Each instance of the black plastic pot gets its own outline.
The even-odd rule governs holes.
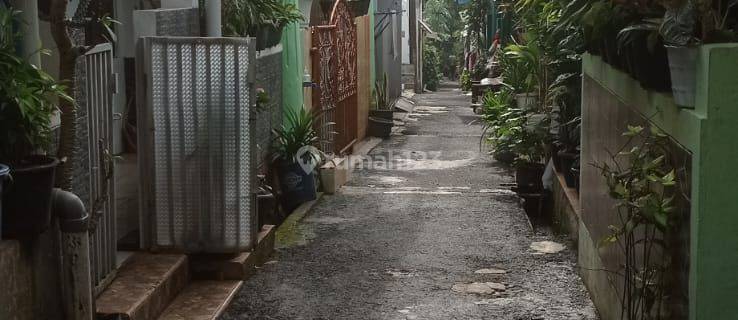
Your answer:
[[[347,3],[349,6],[349,8],[352,13],[354,17],[358,17],[363,16],[368,14],[370,4],[370,0],[348,0]]]
[[[281,201],[283,208],[286,212],[290,213],[302,204],[317,199],[317,194],[315,184],[315,179],[312,172],[307,172],[297,163],[283,162],[279,164],[278,171],[279,180],[282,192]]]
[[[54,183],[55,169],[59,163],[58,159],[44,156],[35,156],[27,159],[25,163],[12,168],[10,172],[11,179],[5,185],[2,203],[3,208],[2,221],[2,237],[17,238],[27,238],[35,236],[43,232],[49,228],[51,220],[51,202]]]
[[[267,34],[266,47],[269,48],[276,46],[281,43],[282,31],[282,30],[283,29],[272,26],[268,26],[267,29]]]
[[[559,165],[556,166],[557,171],[565,175],[569,170],[573,164],[575,160],[577,155],[576,153],[568,152],[561,150],[557,154],[558,161],[554,163]]]
[[[394,111],[392,110],[378,110],[374,109],[376,110],[370,110],[369,113],[369,117],[371,117],[388,120],[393,120]]]
[[[574,186],[573,186],[579,193],[580,187],[580,168],[578,167],[574,167],[570,170],[571,172],[571,174],[574,181],[573,182]]]
[[[390,136],[392,128],[394,124],[392,120],[382,119],[384,118],[369,117],[368,130],[368,134],[371,136],[383,138],[387,138]]]
[[[643,88],[654,91],[667,92],[671,90],[670,68],[669,68],[667,52],[660,37],[653,50],[649,49],[649,32],[642,32],[633,37],[634,40],[628,45],[623,48],[624,59],[626,62],[628,73],[640,83]]]
[[[518,189],[521,193],[525,193],[538,192],[543,190],[542,177],[546,168],[543,164],[535,163],[523,163],[516,166],[516,182]]]
[[[259,32],[255,39],[256,40],[255,42],[256,50],[259,51],[263,50],[267,48],[267,40],[268,36],[266,36],[264,32]]]

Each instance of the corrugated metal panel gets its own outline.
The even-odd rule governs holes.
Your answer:
[[[257,226],[253,189],[255,178],[254,109],[252,105],[255,50],[252,40],[236,38],[178,38],[153,37],[142,39],[139,55],[139,99],[146,102],[139,110],[139,165],[141,169],[141,199],[142,245],[153,250],[173,250],[187,252],[236,252],[249,250],[255,240]]]
[[[86,80],[86,98],[89,159],[90,177],[90,196],[86,205],[92,217],[90,232],[90,254],[92,278],[94,282],[96,294],[101,292],[113,274],[116,267],[116,254],[117,250],[115,200],[113,161],[111,154],[113,137],[113,118],[114,102],[113,97],[116,87],[116,79],[113,70],[113,52],[111,43],[99,44],[85,54]]]

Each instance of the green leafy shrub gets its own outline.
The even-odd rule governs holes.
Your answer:
[[[228,36],[236,36],[241,37],[252,36],[256,36],[260,28],[267,26],[272,26],[280,30],[290,23],[298,22],[304,19],[298,8],[292,4],[286,4],[279,0],[226,0],[223,4],[223,33]]]
[[[435,91],[437,90],[440,82],[440,62],[438,52],[434,47],[429,46],[425,46],[423,52],[423,82],[428,90]]]
[[[625,279],[621,304],[621,313],[629,319],[673,319],[664,310],[663,304],[668,303],[669,287],[668,274],[673,267],[671,257],[674,246],[668,239],[679,227],[680,218],[675,199],[684,191],[680,189],[678,173],[684,170],[672,164],[672,156],[669,151],[669,137],[654,127],[648,130],[640,126],[628,126],[628,130],[622,135],[629,139],[620,149],[611,155],[607,162],[595,164],[605,181],[611,198],[615,201],[618,224],[609,226],[610,234],[601,240],[600,246],[615,246],[625,258],[620,270],[612,270]]]
[[[462,90],[467,92],[472,90],[472,84],[471,75],[469,71],[465,69],[465,70],[462,71],[460,78],[460,85]]]
[[[19,163],[26,157],[36,152],[47,152],[51,142],[51,134],[50,123],[57,99],[72,100],[65,92],[65,87],[59,84],[49,75],[15,54],[15,44],[20,35],[14,31],[13,24],[18,22],[18,12],[0,6],[0,162],[13,165]]]
[[[304,157],[304,160],[314,161],[318,162],[321,158],[322,154],[318,151],[317,147],[320,142],[316,125],[317,114],[311,112],[302,108],[296,111],[289,108],[285,113],[285,122],[281,128],[273,130],[276,139],[275,148],[273,155],[274,160],[294,163],[299,161],[298,157]],[[333,123],[329,123],[324,125],[329,127]],[[314,148],[303,149],[310,146]]]

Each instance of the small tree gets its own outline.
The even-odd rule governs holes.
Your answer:
[[[59,58],[59,80],[65,82],[66,94],[73,97],[76,90],[76,67],[77,59],[92,48],[75,42],[70,31],[79,30],[92,23],[101,23],[107,31],[111,41],[115,39],[110,26],[117,22],[106,15],[101,17],[88,17],[88,8],[94,0],[81,0],[72,19],[67,18],[67,12],[70,0],[49,0],[48,18],[51,28],[51,35],[57,47]],[[57,171],[56,183],[61,189],[72,190],[72,164],[76,161],[74,152],[77,122],[76,124],[77,115],[76,106],[72,99],[59,100],[59,107],[61,114],[60,141],[57,156],[66,160]]]

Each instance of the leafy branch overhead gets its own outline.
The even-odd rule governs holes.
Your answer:
[[[251,36],[256,36],[261,28],[266,27],[272,27],[280,30],[290,23],[303,21],[304,17],[297,7],[292,4],[286,4],[279,0],[225,0],[222,7],[223,17],[223,34],[230,36],[238,36],[242,37]]]

